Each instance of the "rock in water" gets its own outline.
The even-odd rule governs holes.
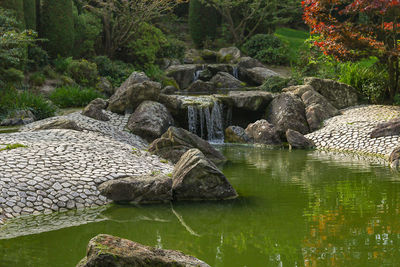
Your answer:
[[[253,142],[257,144],[273,145],[277,145],[281,144],[281,141],[278,133],[275,127],[267,121],[265,120],[260,120],[253,123],[248,125],[248,126],[245,131],[247,135],[251,140]]]
[[[161,174],[153,176],[151,175],[143,176],[135,176],[120,178],[103,183],[99,186],[99,190],[102,195],[114,201],[119,202],[148,203],[168,202],[172,200],[172,179],[166,176]]]
[[[108,104],[105,100],[98,98],[89,103],[84,109],[82,112],[82,115],[98,120],[103,121],[109,121],[110,119],[102,110],[106,108],[107,108]]]
[[[388,136],[400,135],[400,119],[395,119],[388,122],[379,124],[378,125],[371,133],[370,136],[372,138],[376,138]]]
[[[83,131],[83,128],[79,127],[76,123],[76,122],[71,120],[60,118],[57,119],[40,125],[39,125],[29,130],[30,131],[48,130],[51,129],[66,129],[78,131]]]
[[[267,120],[275,126],[281,138],[283,139],[285,138],[285,134],[288,129],[292,129],[299,132],[303,134],[309,133],[309,127],[306,119],[305,110],[305,106],[301,99],[297,96],[293,94],[289,93],[282,93],[274,99],[271,103],[268,108],[268,115]]]
[[[330,101],[336,108],[341,109],[348,107],[358,105],[358,95],[356,89],[348,85],[331,80],[327,79],[322,79],[310,77],[304,80],[305,84],[311,86],[318,92]]]
[[[243,127],[235,126],[229,126],[225,131],[225,142],[230,143],[248,143],[251,141],[249,137],[245,132],[245,129],[241,128]]]
[[[157,139],[150,145],[149,150],[152,153],[169,160],[174,163],[178,162],[183,154],[189,150],[193,148],[197,148],[210,160],[216,164],[222,163],[226,162],[226,158],[217,150],[213,147],[206,141],[184,129],[174,127],[170,127],[167,132],[162,135],[161,138]]]
[[[291,148],[298,149],[310,149],[315,147],[315,145],[313,141],[305,137],[300,133],[296,131],[289,129],[288,131],[287,129],[286,136],[287,140]]]
[[[395,149],[394,149],[391,154],[389,159],[390,165],[392,169],[399,170],[400,166],[400,147],[399,147]]]
[[[174,121],[170,113],[164,105],[157,102],[151,101],[144,101],[135,111],[130,117],[128,122],[127,127],[131,132],[142,137],[148,141],[152,141],[159,137],[168,130],[168,128],[174,124]]]
[[[173,174],[173,195],[175,200],[217,200],[232,199],[238,196],[236,192],[224,175],[211,161],[209,161],[201,151],[197,149],[192,149],[184,153],[176,165]]]
[[[172,250],[167,250],[150,247],[125,239],[109,235],[100,234],[89,241],[86,257],[78,263],[77,267],[148,267],[160,266],[181,267],[210,267],[208,264],[194,257],[186,255],[181,252]]]

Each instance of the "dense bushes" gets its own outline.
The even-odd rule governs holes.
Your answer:
[[[202,47],[205,41],[214,39],[216,37],[217,21],[217,13],[215,9],[211,7],[206,6],[202,4],[200,0],[191,0],[189,8],[189,20],[190,34],[194,43],[198,47]]]
[[[41,96],[28,91],[20,91],[10,88],[8,88],[0,91],[0,117],[4,117],[8,114],[14,111],[19,110],[30,110],[34,114],[37,119],[43,119],[49,117],[54,116],[56,109],[54,105],[45,99]]]
[[[101,93],[92,88],[81,88],[77,86],[62,86],[64,87],[59,87],[54,90],[51,94],[49,98],[55,104],[60,108],[77,107],[83,107],[93,100],[97,98],[103,98]]]
[[[0,6],[4,8],[5,9],[13,10],[16,18],[19,23],[18,25],[19,25],[20,30],[23,30],[25,27],[24,8],[24,1],[22,0],[4,0],[0,1]]]
[[[125,63],[121,61],[111,61],[108,57],[104,56],[99,56],[94,58],[94,62],[96,63],[100,76],[105,77],[112,83],[114,87],[119,87],[130,75],[134,70],[134,67],[130,64]]]
[[[248,55],[259,60],[264,63],[268,64],[281,65],[288,63],[289,59],[288,54],[289,56],[289,50],[287,45],[277,37],[273,35],[265,34],[257,34],[248,40],[243,46],[243,48]]]
[[[83,59],[81,60],[72,60],[68,65],[66,71],[66,72],[70,78],[71,77],[74,81],[80,85],[85,86],[90,86],[92,87],[96,85],[98,81],[98,74],[97,65],[94,63],[88,62],[87,60]]]
[[[61,56],[66,56],[71,55],[74,43],[74,27],[72,1],[70,0],[55,1],[53,0],[43,0],[41,16],[42,19],[41,24],[41,36],[49,41],[45,43],[45,47],[50,56],[54,57]]]

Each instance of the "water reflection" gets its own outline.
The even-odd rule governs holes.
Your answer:
[[[163,205],[139,206],[115,206],[90,214],[87,224],[31,235],[27,235],[0,241],[0,263],[5,263],[9,266],[74,266],[84,254],[88,239],[99,233],[113,234],[152,246],[179,250],[193,255],[215,266],[396,266],[400,255],[400,196],[399,175],[391,172],[388,168],[376,166],[374,162],[328,156],[319,158],[315,152],[258,149],[246,147],[222,147],[222,151],[231,161],[222,169],[242,197],[238,199],[225,202],[179,203]],[[29,227],[40,228],[40,220],[37,226],[21,222],[13,230],[23,229],[27,233]],[[51,222],[57,224],[58,218],[52,214]]]

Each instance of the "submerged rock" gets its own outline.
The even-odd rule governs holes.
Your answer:
[[[287,140],[290,146],[290,148],[299,149],[310,149],[315,147],[315,143],[311,140],[305,137],[300,133],[296,131],[289,129],[288,131],[287,129],[286,136]]]
[[[108,102],[102,99],[98,98],[89,103],[84,109],[82,112],[82,115],[98,120],[103,121],[109,121],[110,119],[102,110],[108,107]]]
[[[158,175],[134,176],[115,179],[116,180],[111,180],[101,184],[98,189],[102,195],[114,201],[119,202],[148,203],[168,202],[172,200],[172,179],[166,176],[160,174]]]
[[[305,84],[311,86],[318,92],[329,100],[336,108],[341,109],[348,107],[358,105],[358,94],[356,89],[346,84],[340,83],[332,80],[316,78],[312,77],[309,77],[304,80]]]
[[[249,143],[251,140],[242,127],[236,126],[229,126],[225,131],[225,142],[228,143]]]
[[[77,267],[131,267],[135,266],[140,267],[168,266],[173,267],[210,267],[208,264],[194,257],[186,255],[181,252],[172,250],[167,250],[150,247],[125,239],[109,235],[100,234],[89,241],[86,257],[78,263]]]
[[[265,120],[260,120],[253,123],[248,125],[248,126],[245,131],[247,135],[251,140],[253,142],[257,144],[273,145],[277,145],[281,144],[281,141],[278,133],[275,127],[267,121]]]
[[[282,93],[273,100],[269,106],[267,120],[275,126],[281,138],[285,138],[285,134],[288,129],[291,129],[299,132],[303,134],[309,133],[309,127],[306,118],[305,110],[305,106],[301,99],[297,96],[293,94],[289,93]]]
[[[199,149],[192,149],[184,153],[176,165],[173,174],[173,195],[175,200],[217,200],[232,199],[238,196],[235,190],[231,185],[222,172],[210,161],[206,157]]]
[[[400,119],[395,119],[388,122],[378,124],[376,128],[371,132],[370,137],[372,138],[376,138],[389,136],[400,135]]]
[[[159,137],[168,130],[168,128],[174,124],[173,117],[164,105],[157,102],[151,101],[144,101],[135,111],[130,117],[128,121],[127,127],[131,132],[144,138],[149,141],[152,141]]]
[[[174,163],[178,162],[183,154],[189,150],[193,148],[198,148],[208,159],[217,164],[225,162],[226,158],[217,150],[213,147],[206,141],[184,129],[174,127],[170,127],[167,132],[162,135],[161,138],[157,139],[150,145],[149,150],[152,153],[169,160]]]
[[[60,118],[56,118],[58,119],[48,122],[44,123],[30,129],[29,131],[49,130],[50,129],[66,129],[78,131],[83,131],[83,128],[79,127],[76,123],[77,122],[68,119]]]

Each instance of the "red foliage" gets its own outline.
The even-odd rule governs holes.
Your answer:
[[[400,48],[397,44],[400,32],[400,0],[304,0],[302,3],[304,10],[304,20],[311,28],[313,33],[321,35],[321,40],[315,43],[325,54],[332,55],[338,59],[347,60],[356,59],[369,56],[378,56],[379,58],[400,57]]]

